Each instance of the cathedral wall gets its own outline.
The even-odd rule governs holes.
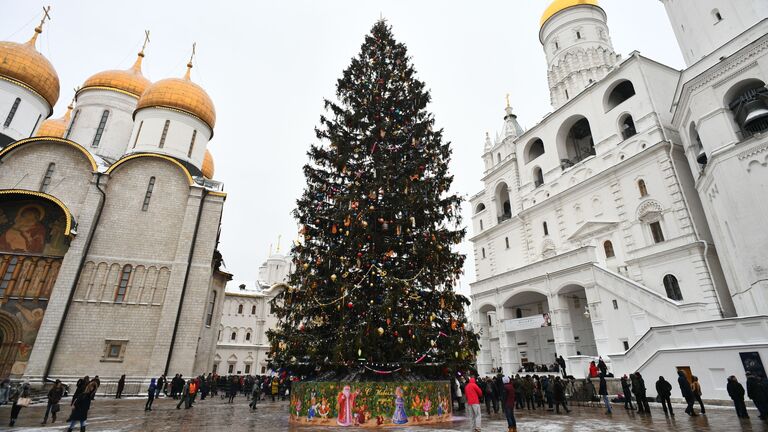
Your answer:
[[[208,126],[200,120],[188,114],[161,108],[146,108],[136,112],[134,127],[130,140],[129,152],[153,152],[167,154],[176,158],[189,161],[199,168],[201,167],[208,141],[211,137],[211,132]],[[160,145],[166,120],[169,122],[165,140],[161,149]],[[194,130],[197,130],[191,156],[188,156]],[[135,138],[138,133],[138,140]]]
[[[31,137],[43,121],[49,117],[49,112],[50,108],[47,102],[40,96],[24,88],[0,78],[0,133],[9,137],[15,140]],[[20,102],[10,125],[6,128],[4,124],[16,98],[20,98]]]
[[[76,111],[79,113],[68,138],[77,142],[92,152],[112,161],[119,159],[126,151],[133,126],[132,114],[137,102],[137,98],[113,91],[98,89],[86,89],[78,94]],[[99,142],[94,147],[94,139],[105,109],[109,111],[108,117]]]
[[[55,196],[64,203],[77,220],[82,210],[89,184],[93,176],[91,164],[82,152],[68,145],[59,143],[33,142],[16,148],[0,160],[0,189],[23,189],[33,191],[40,191],[42,182],[51,163],[55,164],[50,184],[46,190],[47,193]]]

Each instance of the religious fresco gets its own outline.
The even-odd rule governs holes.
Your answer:
[[[53,203],[45,200],[16,200],[12,201],[0,202],[0,252],[54,256],[64,256],[69,246],[69,241],[65,234],[66,217],[60,208]]]
[[[308,425],[375,427],[428,424],[451,421],[451,402],[450,383],[428,381],[423,382],[296,382],[292,387],[290,410],[290,422]]]
[[[69,246],[69,238],[65,235],[66,221],[64,212],[54,203],[41,199],[9,199],[0,196],[0,333],[0,338],[5,342],[13,339],[14,345],[6,344],[0,351],[0,379],[9,375],[17,377],[23,374],[27,364],[64,256]]]

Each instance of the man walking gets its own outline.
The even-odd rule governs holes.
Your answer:
[[[625,402],[624,403],[625,409],[630,410],[635,410],[632,404],[632,400],[630,384],[628,376],[625,374],[621,379],[621,384]]]
[[[508,424],[508,432],[517,432],[516,421],[514,414],[515,402],[515,390],[513,384],[508,377],[504,376],[502,380],[504,388],[503,395],[504,399],[503,404],[503,408]]]
[[[566,363],[561,354],[559,357],[556,357],[556,361],[558,365],[563,378],[567,377],[566,367]]]
[[[465,393],[470,416],[471,426],[473,432],[481,432],[481,414],[480,399],[483,394],[481,390],[476,383],[475,378],[471,378],[465,388]]]
[[[666,381],[663,376],[660,376],[658,381],[656,382],[655,387],[665,414],[665,416],[670,416],[674,417],[674,413],[672,410],[671,402],[670,400],[672,387],[671,383]]]
[[[554,378],[553,395],[555,402],[555,410],[558,415],[560,413],[559,409],[561,404],[565,410],[566,414],[571,413],[566,404],[565,391],[565,387],[564,383],[559,376]]]
[[[678,370],[678,383],[683,397],[686,401],[687,405],[685,412],[690,416],[697,416],[693,406],[694,401],[694,397],[692,389],[690,384],[685,374],[682,370]]]
[[[606,408],[606,414],[608,415],[612,414],[612,409],[608,394],[607,385],[605,378],[602,373],[599,377],[599,389],[598,394],[602,397],[604,404]]]

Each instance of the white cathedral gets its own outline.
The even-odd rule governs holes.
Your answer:
[[[471,197],[473,241],[477,281],[471,284],[473,319],[482,335],[477,367],[482,375],[501,369],[506,375],[529,363],[552,364],[556,354],[566,358],[570,375],[584,377],[588,362],[602,355],[617,375],[638,371],[649,377],[674,377],[677,369],[699,376],[707,399],[727,399],[726,378],[733,374],[743,381],[747,370],[765,373],[768,357],[768,201],[768,3],[764,0],[662,0],[688,67],[680,71],[633,52],[623,59],[612,46],[605,12],[595,0],[555,0],[542,15],[539,39],[544,49],[553,112],[527,131],[520,127],[511,108],[507,106],[503,129],[496,140],[486,139],[483,155],[485,189]]]
[[[0,42],[0,295],[0,377],[27,378],[34,383],[57,378],[70,383],[85,373],[112,382],[125,373],[130,381],[144,381],[164,373],[190,375],[211,370],[221,310],[224,285],[232,277],[221,267],[222,258],[216,249],[225,197],[222,183],[213,180],[213,161],[206,147],[213,136],[216,117],[213,102],[204,89],[190,79],[191,59],[184,77],[151,81],[142,75],[143,48],[131,69],[99,72],[84,80],[63,119],[49,119],[60,96],[59,78],[53,65],[36,49],[37,36],[42,32],[42,23],[27,43]]]

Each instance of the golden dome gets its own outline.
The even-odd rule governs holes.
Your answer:
[[[213,179],[214,173],[214,161],[211,154],[209,150],[206,150],[201,170],[204,177],[208,179]]]
[[[141,96],[137,105],[136,111],[146,108],[155,107],[162,107],[182,111],[195,116],[205,123],[213,130],[216,118],[214,103],[202,87],[191,81],[190,76],[192,64],[188,63],[185,78],[169,78],[158,81],[147,88]]]
[[[27,43],[0,42],[0,79],[6,79],[30,90],[42,97],[50,105],[49,115],[53,113],[53,109],[59,97],[60,87],[58,75],[50,62],[40,53],[36,49],[35,45],[37,37],[42,32],[42,28],[38,25],[32,38]]]
[[[100,72],[87,79],[78,92],[93,88],[114,90],[132,95],[138,98],[152,83],[142,75],[141,66],[144,55],[143,51],[138,54],[137,59],[132,67],[126,70],[111,70]]]
[[[540,26],[542,26],[553,16],[559,12],[568,8],[576,6],[585,5],[598,6],[598,0],[554,0],[550,5],[544,12],[540,22]]]
[[[43,121],[35,135],[37,137],[52,137],[63,138],[65,134],[70,121],[73,106],[71,103],[67,108],[67,110],[63,117],[55,119],[50,119]]]

